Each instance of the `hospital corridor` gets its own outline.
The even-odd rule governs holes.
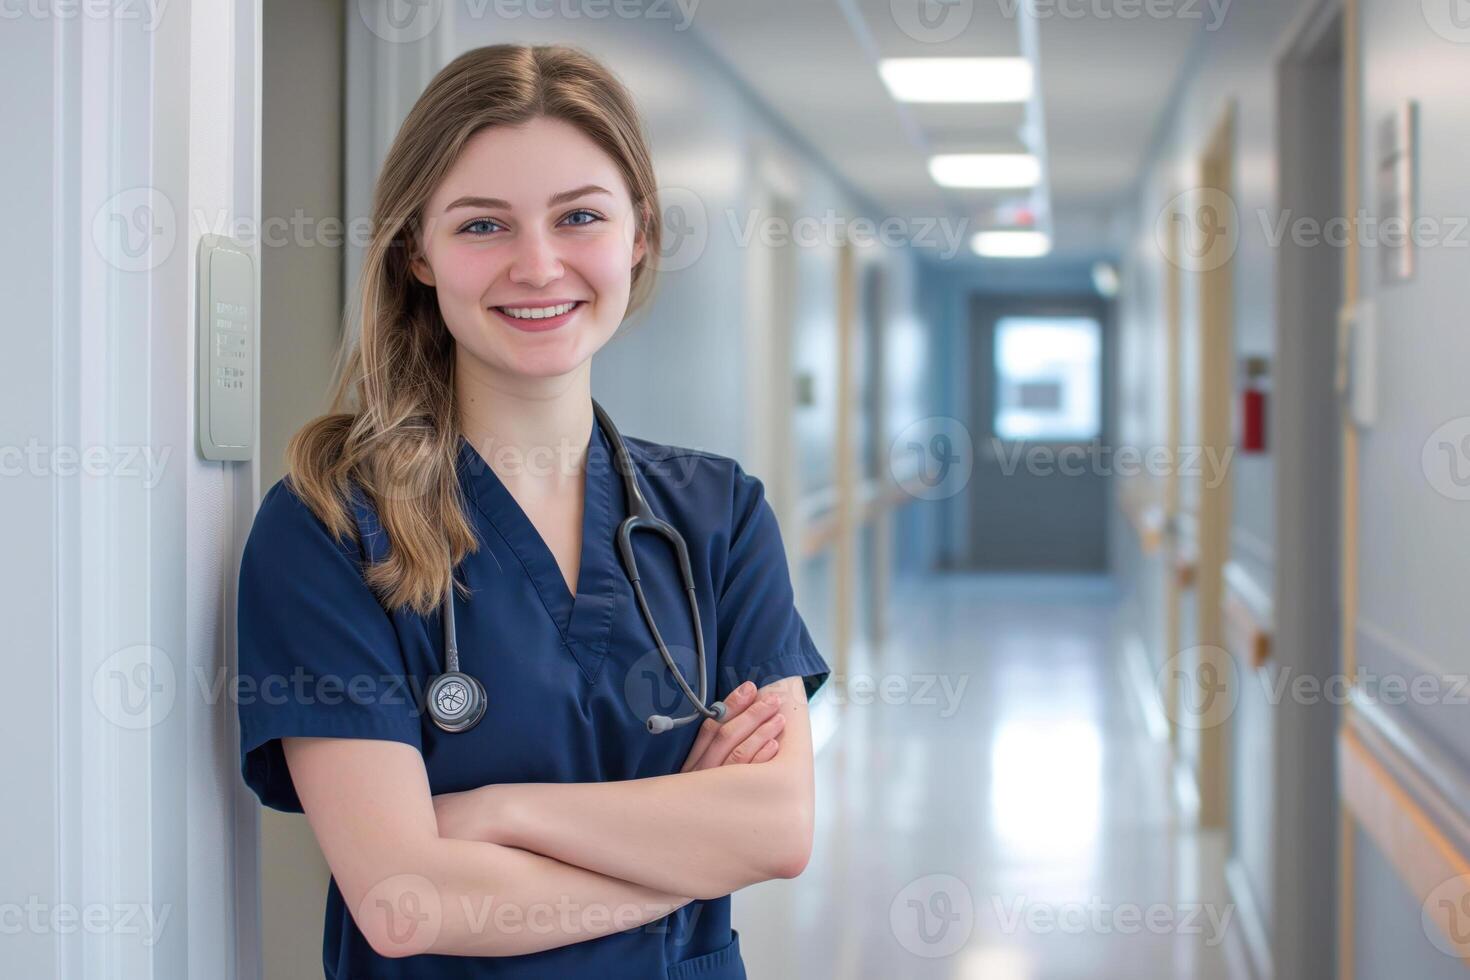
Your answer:
[[[4,321],[0,354],[0,579],[11,636],[0,700],[7,792],[0,825],[0,976],[65,980],[357,980],[440,977],[539,980],[1436,980],[1470,976],[1470,645],[1462,610],[1470,559],[1470,0],[0,0]]]

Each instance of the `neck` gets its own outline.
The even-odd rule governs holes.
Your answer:
[[[590,361],[566,376],[529,380],[499,376],[461,350],[457,352],[455,384],[460,430],[505,484],[553,491],[580,481],[594,421],[590,390]]]

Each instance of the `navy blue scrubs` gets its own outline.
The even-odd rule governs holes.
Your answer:
[[[337,541],[283,479],[270,488],[261,503],[243,554],[238,591],[239,714],[242,776],[267,807],[302,812],[278,739],[292,735],[400,740],[421,750],[434,795],[495,783],[609,781],[676,773],[692,747],[698,724],[651,736],[643,721],[649,713],[684,714],[692,710],[667,674],[615,551],[614,531],[626,513],[625,490],[606,436],[594,421],[589,446],[578,592],[571,595],[553,555],[521,508],[479,453],[462,438],[457,471],[481,546],[456,571],[472,594],[454,599],[462,669],[480,678],[488,692],[488,712],[475,728],[459,734],[442,733],[420,709],[422,690],[443,668],[441,615],[386,610],[363,581],[362,567],[386,555],[389,543],[362,493],[353,502],[361,542]],[[727,457],[625,437],[644,494],[657,514],[680,530],[689,548],[706,645],[709,692],[721,699],[747,679],[759,686],[799,674],[810,698],[830,673],[796,609],[779,529],[760,482]],[[357,927],[333,878],[328,891],[323,952],[327,978],[469,977],[529,980],[690,978],[732,980],[745,977],[728,897],[689,903],[660,921],[576,944],[515,957],[414,956],[390,960],[375,953]],[[692,627],[673,554],[661,539],[642,533],[634,535],[644,590],[666,644],[694,688],[697,676]]]

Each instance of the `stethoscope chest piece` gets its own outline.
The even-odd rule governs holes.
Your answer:
[[[441,614],[443,622],[443,639],[447,671],[432,677],[424,693],[424,708],[436,726],[447,733],[463,732],[475,726],[485,714],[487,701],[485,688],[477,678],[460,670],[453,607],[453,577],[444,597]]]
[[[482,684],[474,676],[458,671],[452,671],[434,676],[425,693],[426,706],[435,724],[446,732],[461,732],[476,725],[485,714],[487,697]]]

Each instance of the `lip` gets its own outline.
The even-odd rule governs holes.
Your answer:
[[[558,316],[539,319],[522,319],[510,316],[502,312],[497,306],[489,308],[505,322],[517,330],[533,333],[551,330],[561,326],[577,315],[586,304],[585,300],[560,299],[562,300],[540,300],[533,303],[519,304],[515,303],[501,304],[507,306],[516,306],[539,307],[560,305],[569,302],[577,303],[572,309]]]

